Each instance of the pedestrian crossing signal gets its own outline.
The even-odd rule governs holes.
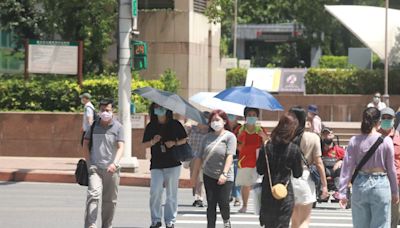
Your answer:
[[[147,69],[148,65],[147,60],[147,43],[143,41],[141,41],[133,40],[131,43],[131,68],[133,68],[135,70],[140,70]]]

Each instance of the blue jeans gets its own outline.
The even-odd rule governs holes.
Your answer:
[[[236,182],[237,171],[238,167],[238,161],[236,158],[234,161],[234,177],[235,179],[233,183],[232,191],[231,196],[237,198],[240,196],[240,186],[236,186],[235,182]]]
[[[391,212],[391,195],[390,184],[386,175],[383,174],[375,175],[363,173],[359,173],[356,178],[353,184],[353,189],[351,201],[353,225],[354,228],[389,228],[391,219],[390,210]]]
[[[161,221],[162,215],[162,197],[164,185],[166,189],[166,201],[164,207],[164,218],[165,224],[169,225],[174,224],[176,220],[178,204],[177,199],[177,194],[179,182],[179,178],[181,170],[181,166],[176,166],[176,167],[160,169],[151,169],[150,195],[150,202],[151,220],[153,224]]]

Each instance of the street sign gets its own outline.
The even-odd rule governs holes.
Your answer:
[[[132,6],[131,4],[132,13],[132,17],[134,18],[137,17],[138,13],[138,7],[137,0],[132,0],[131,2]]]

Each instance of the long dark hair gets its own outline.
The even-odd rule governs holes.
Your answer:
[[[296,134],[296,131],[298,127],[299,123],[298,119],[296,118],[294,114],[284,113],[281,117],[279,121],[277,126],[274,129],[271,134],[271,139],[273,144],[286,144],[290,143]]]
[[[226,124],[224,126],[225,130],[231,131],[230,130],[229,119],[227,115],[224,111],[217,109],[218,110],[213,110],[210,114],[208,121],[208,125],[210,126],[212,118],[216,115],[220,116],[225,122]],[[214,131],[211,127],[210,130],[210,131]]]
[[[296,118],[297,118],[298,122],[298,126],[296,130],[295,136],[299,136],[303,134],[305,128],[306,118],[306,111],[300,106],[294,106],[289,109],[289,113],[293,113]]]
[[[158,123],[158,118],[156,114],[155,116],[154,110],[156,105],[160,106],[162,105],[159,105],[153,102],[150,106],[149,108],[150,122],[157,123]],[[168,122],[173,119],[173,113],[172,111],[167,109],[166,115],[167,121]]]
[[[373,107],[368,107],[370,108],[366,108],[363,112],[363,117],[361,125],[361,131],[363,134],[367,134],[371,133],[372,129],[377,125],[380,120],[380,112],[377,108]]]

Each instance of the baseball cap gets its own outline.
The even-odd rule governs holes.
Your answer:
[[[308,108],[308,112],[315,113],[313,114],[318,114],[318,109],[316,105],[309,105]]]
[[[327,131],[327,132],[332,133],[333,132],[332,129],[331,129],[328,127],[324,127],[321,131],[321,133],[323,133]]]
[[[393,117],[395,117],[395,113],[394,110],[388,107],[387,107],[381,110],[381,117],[384,115],[389,115]]]
[[[78,97],[82,98],[84,97],[90,99],[91,99],[91,95],[88,93],[86,92],[82,94]]]

